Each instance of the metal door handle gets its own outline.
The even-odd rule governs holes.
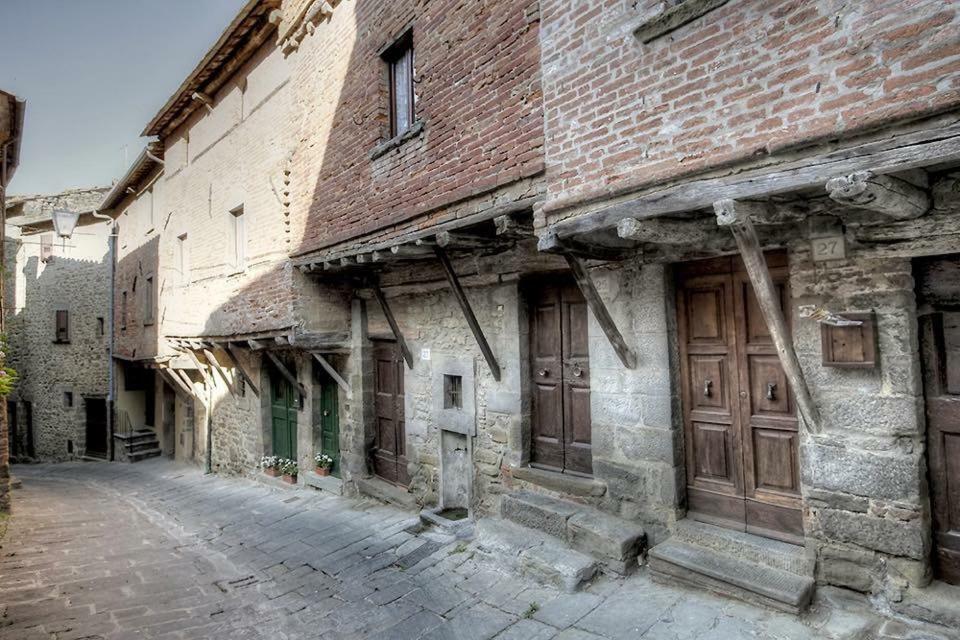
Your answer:
[[[773,383],[767,383],[766,388],[766,399],[769,401],[773,401],[776,399],[775,394],[777,388],[777,384]]]
[[[549,373],[550,372],[546,369],[541,369],[538,371],[538,375],[542,377],[547,377]]]
[[[581,377],[583,373],[583,372],[582,368],[578,365],[574,365],[572,372],[575,377]]]
[[[330,415],[330,414],[329,410],[324,410],[322,413],[323,416],[326,417]]]
[[[704,381],[703,392],[703,396],[708,398],[711,397],[712,380],[708,379]]]

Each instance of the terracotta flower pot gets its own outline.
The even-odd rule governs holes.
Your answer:
[[[326,467],[319,467],[319,466],[315,468],[315,471],[318,476],[329,476],[330,474],[330,468]]]
[[[271,477],[277,477],[280,475],[278,470],[274,468],[267,468],[263,470],[265,474]]]
[[[284,474],[282,477],[283,481],[289,484],[296,484],[297,482],[297,475],[292,475]]]

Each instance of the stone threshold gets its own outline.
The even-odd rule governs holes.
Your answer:
[[[363,477],[355,480],[358,491],[362,494],[394,505],[409,511],[419,511],[420,507],[412,494],[402,487],[390,483],[374,476]]]
[[[573,496],[584,497],[599,497],[605,495],[607,488],[606,484],[596,479],[550,471],[529,466],[511,468],[511,475],[515,479],[531,483],[547,489]]]
[[[342,495],[343,483],[341,479],[331,475],[321,476],[312,471],[305,471],[301,476],[303,484],[318,490],[325,491],[337,495]]]

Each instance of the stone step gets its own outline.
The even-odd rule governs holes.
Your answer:
[[[140,441],[132,443],[128,442],[124,444],[127,452],[132,454],[133,453],[159,448],[159,441],[154,437],[153,439]]]
[[[890,603],[891,608],[898,613],[907,617],[922,621],[945,626],[952,629],[960,630],[960,586],[951,585],[935,580],[925,588],[911,587],[905,591],[902,600]]]
[[[578,551],[592,555],[608,569],[620,575],[632,572],[637,566],[637,557],[644,552],[646,538],[643,528],[636,524],[602,512],[594,508],[527,491],[522,491],[505,495],[501,501],[501,514],[503,518],[527,528],[555,537]]]
[[[715,550],[671,538],[651,549],[648,555],[649,565],[654,577],[668,580],[730,596],[749,602],[792,613],[799,613],[806,609],[812,598],[815,586],[813,578],[747,561]]]
[[[679,522],[671,539],[711,549],[742,560],[753,562],[806,577],[813,577],[815,573],[816,559],[814,552],[803,547],[743,532],[686,519]]]
[[[577,591],[598,573],[597,561],[592,557],[571,548],[556,538],[501,519],[485,517],[476,524],[476,539],[477,551],[494,561],[535,580],[571,592]]]
[[[162,456],[162,451],[158,447],[146,450],[128,453],[128,458],[130,462],[137,462],[149,458]]]

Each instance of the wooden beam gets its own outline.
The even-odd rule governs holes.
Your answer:
[[[395,245],[390,248],[390,253],[396,258],[418,259],[430,256],[431,252],[430,248],[424,247],[419,247],[414,244],[407,244],[403,245]]]
[[[318,352],[311,352],[314,357],[321,366],[342,389],[348,399],[352,399],[352,391],[350,386],[347,382],[336,370],[323,355]]]
[[[629,369],[635,369],[637,365],[637,356],[628,346],[597,290],[583,262],[578,258],[569,254],[564,254],[576,282],[594,316],[623,365]]]
[[[297,389],[301,395],[306,395],[306,391],[303,385],[298,380],[294,374],[290,371],[276,355],[269,351],[265,351],[267,357],[271,360],[283,377]]]
[[[231,361],[234,367],[245,381],[247,385],[252,391],[256,397],[260,396],[258,385],[254,382],[252,378],[245,369],[241,361],[241,357],[239,353],[234,351],[236,348],[231,345],[228,345],[224,352]]]
[[[520,237],[534,237],[534,228],[532,224],[520,221],[516,215],[505,214],[494,218],[494,223],[497,236]]]
[[[743,200],[793,192],[805,189],[821,189],[830,178],[868,169],[878,175],[905,171],[942,163],[960,161],[960,125],[953,116],[950,123],[945,116],[942,124],[853,146],[788,161],[767,160],[767,165],[751,169],[732,169],[724,174],[706,178],[694,178],[666,186],[652,185],[637,188],[633,193],[608,194],[594,202],[546,212],[548,216],[556,216],[562,211],[572,212],[574,207],[597,207],[593,211],[571,216],[549,227],[563,238],[614,227],[623,217],[643,219],[710,208],[714,202],[725,199]]]
[[[537,248],[540,253],[568,254],[587,259],[612,260],[622,260],[628,252],[632,252],[636,248],[624,246],[620,247],[588,242],[581,237],[573,238],[561,238],[555,230],[549,230],[539,237]],[[626,244],[630,241],[618,239],[614,233],[613,240]]]
[[[248,345],[251,350],[257,351],[265,349],[267,345],[254,339],[248,339],[247,342]]]
[[[201,363],[192,350],[186,348],[185,352],[187,356],[195,366],[203,378],[206,384],[215,385],[213,380],[208,374],[205,366]]]
[[[379,304],[385,316],[393,334],[397,341],[404,359],[409,369],[413,370],[413,358],[394,316],[378,283],[374,282],[371,286],[375,297]]]
[[[660,219],[638,220],[634,218],[623,218],[617,225],[617,233],[620,238],[646,243],[659,244],[689,244],[698,245],[707,243],[716,239],[718,235],[715,223],[706,225],[699,221],[687,221]]]
[[[718,226],[730,228],[736,241],[760,309],[765,319],[787,380],[793,390],[799,408],[809,431],[813,433],[820,433],[820,416],[807,384],[794,347],[780,303],[780,298],[768,270],[756,232],[750,219],[750,210],[755,204],[726,199],[714,204]]]
[[[235,387],[234,383],[229,378],[212,352],[205,347],[202,351],[206,360],[220,376],[233,396],[239,398],[240,396],[239,390]]]
[[[175,370],[171,369],[170,371],[179,377],[184,383],[190,391],[191,396],[205,408],[207,407],[207,404],[201,395],[197,392],[193,386],[193,382],[189,377],[184,370]]]
[[[459,305],[495,380],[500,382],[501,376],[501,370],[480,326],[452,265],[444,249],[438,246],[434,250],[436,255],[442,266],[453,293]]]
[[[489,249],[503,244],[503,241],[499,241],[495,238],[490,238],[472,234],[461,233],[450,231],[442,231],[436,234],[436,245],[442,248],[449,249]]]
[[[895,219],[901,220],[917,218],[927,213],[932,208],[932,200],[929,193],[923,189],[893,176],[876,174],[871,171],[861,171],[834,178],[827,182],[826,188],[830,198],[841,204],[875,211]]]
[[[175,388],[180,390],[192,399],[194,395],[192,389],[185,384],[181,378],[173,373],[166,367],[160,367],[161,373],[166,376],[168,380],[172,382]]]

